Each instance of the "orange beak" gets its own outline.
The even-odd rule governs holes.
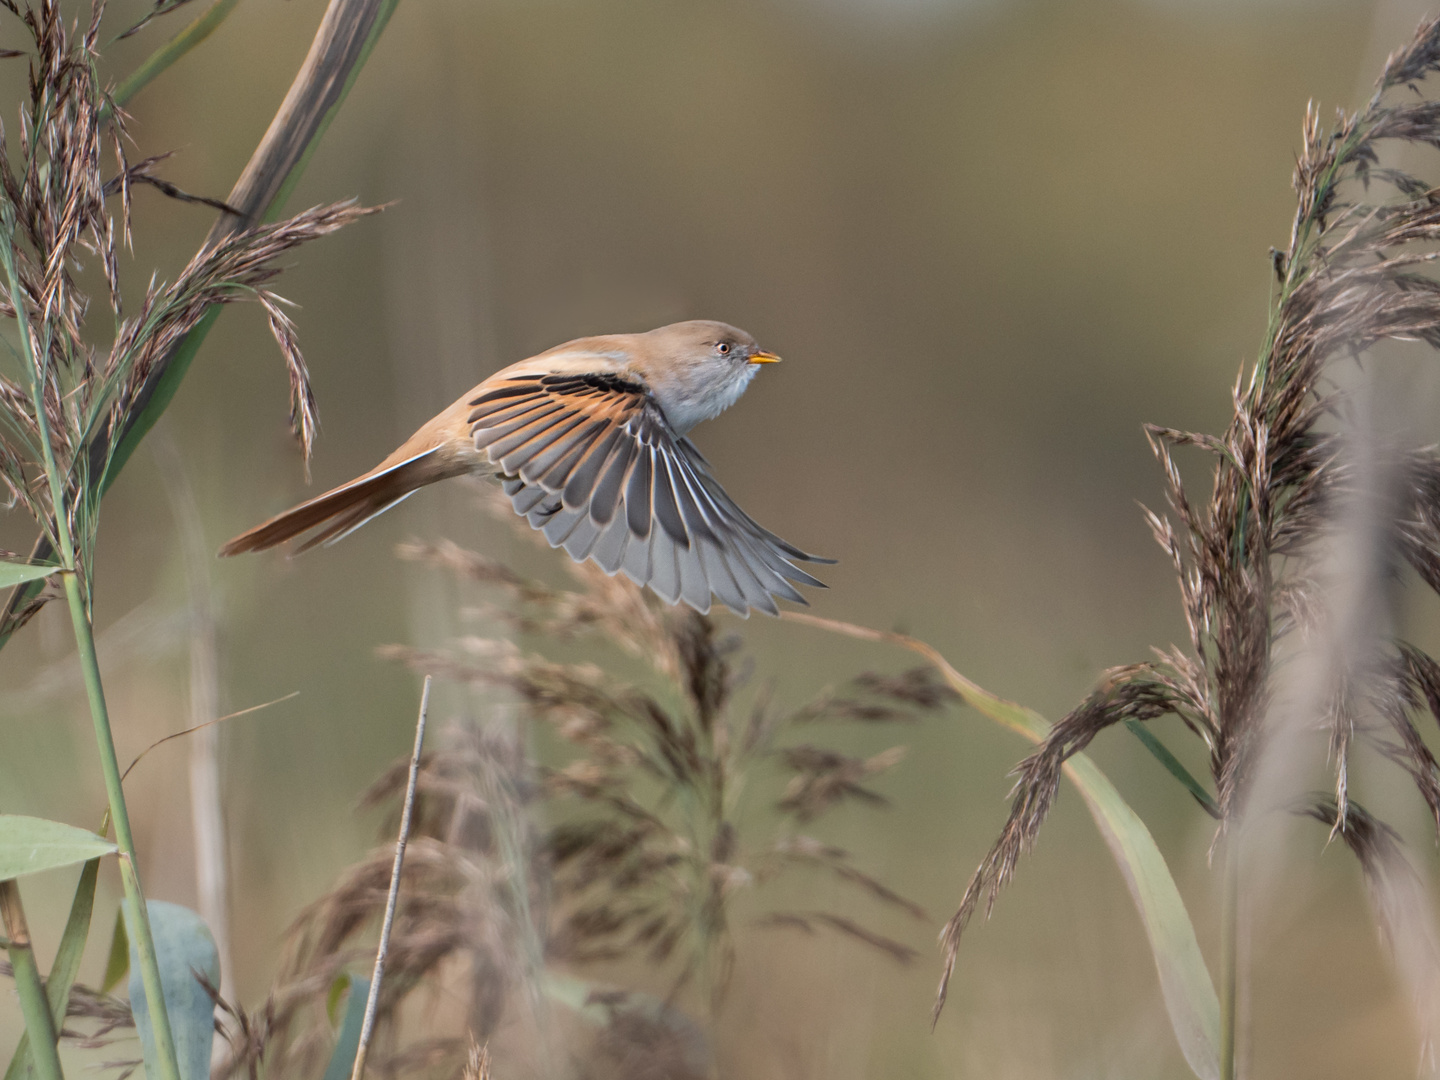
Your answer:
[[[766,351],[758,351],[749,358],[749,364],[768,364],[781,362],[781,358],[776,354]]]

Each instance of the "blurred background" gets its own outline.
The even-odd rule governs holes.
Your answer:
[[[729,490],[758,520],[805,548],[838,558],[815,612],[921,636],[981,685],[1058,718],[1110,667],[1185,637],[1171,573],[1136,505],[1162,501],[1142,422],[1216,431],[1228,421],[1235,372],[1260,346],[1273,277],[1267,249],[1288,241],[1291,174],[1306,100],[1348,108],[1364,101],[1385,54],[1408,38],[1425,5],[1401,0],[405,0],[291,199],[290,209],[351,196],[389,209],[301,252],[278,286],[291,299],[323,414],[310,488],[288,434],[285,370],[258,310],[226,311],[158,431],[194,494],[206,549],[294,502],[369,468],[429,416],[493,370],[571,337],[706,316],[739,324],[783,357],[727,415],[694,435]],[[968,932],[945,1014],[929,1029],[939,958],[930,933],[902,920],[886,927],[922,955],[897,967],[846,941],[739,928],[737,974],[715,1038],[726,1077],[1186,1077],[1133,903],[1080,801],[1066,789],[1036,851],[987,922]],[[250,1005],[264,998],[289,921],[375,840],[382,816],[354,810],[356,796],[412,739],[417,679],[373,654],[382,643],[437,644],[465,628],[452,588],[392,553],[400,539],[448,537],[558,576],[559,556],[537,555],[478,512],[464,489],[430,488],[339,545],[293,561],[274,554],[212,563],[222,713],[298,693],[297,698],[222,726],[220,740],[231,871],[233,988]],[[1402,992],[1383,959],[1353,861],[1317,827],[1297,833],[1281,901],[1250,942],[1254,1076],[1413,1077],[1419,1049]],[[972,712],[955,709],[903,732],[911,757],[877,784],[893,807],[839,812],[821,830],[943,922],[1006,815],[1007,773],[1027,746]],[[189,721],[190,592],[163,459],[147,444],[105,503],[96,616],[122,762]],[[244,0],[217,34],[132,101],[139,152],[178,151],[163,173],[186,190],[223,198],[267,125],[309,46],[324,0]],[[48,609],[0,655],[0,810],[98,823],[104,795],[64,613]],[[1113,732],[1092,750],[1166,851],[1211,957],[1219,907],[1207,856],[1212,824],[1130,736]],[[149,894],[196,904],[184,739],[149,755],[128,783]],[[722,618],[790,702],[858,669],[900,670],[910,658],[773,620]],[[206,234],[213,212],[137,191],[131,305],[154,270],[173,276]],[[73,882],[62,872],[26,883],[43,960],[54,947]],[[188,17],[186,9],[105,54],[117,80]],[[119,885],[107,878],[82,979],[97,982]],[[1404,631],[1432,649],[1440,637],[1435,611],[1416,608]],[[0,1055],[19,1037],[18,1008],[0,994]],[[1175,721],[1158,730],[1198,772],[1205,764]],[[870,754],[894,741],[894,732],[857,732],[847,745]],[[31,535],[21,519],[0,524],[0,546],[26,548]],[[484,704],[445,687],[437,718]],[[112,28],[137,19],[145,4],[116,0]],[[2,86],[13,103],[24,73],[10,60]],[[1421,821],[1416,859],[1436,861]]]

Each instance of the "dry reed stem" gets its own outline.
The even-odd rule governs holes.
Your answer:
[[[350,1080],[362,1080],[371,1039],[373,1035],[380,990],[393,927],[406,846],[410,835],[412,814],[415,800],[417,779],[425,735],[432,678],[427,675],[424,681],[416,728],[415,742],[409,764],[406,788],[388,893],[359,1042]]]

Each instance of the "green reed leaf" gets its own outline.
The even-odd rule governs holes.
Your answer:
[[[1120,869],[1139,912],[1154,956],[1171,1025],[1187,1063],[1200,1080],[1218,1080],[1220,1073],[1220,1004],[1183,899],[1164,859],[1147,827],[1099,768],[1083,753],[1070,756],[1063,769],[1078,789]],[[894,644],[913,650],[929,660],[967,704],[989,718],[1038,744],[1050,731],[1050,723],[1037,712],[994,695],[960,674],[936,649],[917,639],[787,610],[782,618],[853,637]]]
[[[1201,783],[1196,779],[1154,733],[1143,724],[1132,718],[1127,718],[1122,723],[1162,765],[1186,788],[1199,804],[1212,818],[1219,819],[1221,815],[1219,808],[1214,799]]]
[[[117,910],[110,948],[100,989],[104,993],[110,993],[129,974],[129,949],[128,936],[125,926],[123,909]]]
[[[194,20],[152,54],[114,90],[111,96],[116,106],[122,106],[136,93],[185,54],[205,40],[225,20],[239,0],[215,0],[212,4]],[[108,103],[105,112],[109,110]]]
[[[4,560],[0,560],[0,588],[5,588],[45,578],[58,571],[61,567],[51,564],[41,564]]]
[[[88,861],[116,851],[116,845],[88,830],[49,820],[19,815],[0,815],[0,881],[42,871]]]

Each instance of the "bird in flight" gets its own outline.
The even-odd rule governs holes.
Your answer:
[[[835,561],[808,554],[760,526],[727,495],[687,435],[698,422],[715,417],[738,400],[762,365],[779,361],[747,333],[724,323],[696,319],[642,333],[581,338],[565,343],[495,373],[425,424],[373,470],[244,532],[221,547],[222,557],[271,548],[315,529],[295,551],[335,542],[426,485],[465,474],[497,477],[518,514],[579,563],[591,559],[608,574],[622,572],[672,605],[681,602],[704,614],[714,597],[739,615],[755,609],[778,615],[776,598],[806,603],[795,585],[824,586],[795,563]]]

